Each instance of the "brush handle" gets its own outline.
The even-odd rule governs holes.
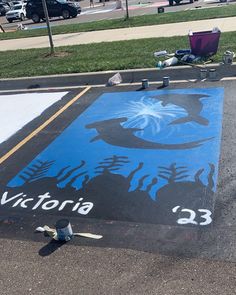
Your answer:
[[[101,235],[99,235],[88,233],[74,233],[74,236],[79,236],[89,238],[96,239],[100,239],[104,236]]]

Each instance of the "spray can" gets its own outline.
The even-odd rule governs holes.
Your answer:
[[[68,241],[72,239],[73,235],[73,233],[71,225],[69,221],[70,220],[65,219],[61,219],[57,221],[55,226],[56,228],[58,239],[58,240],[63,241]]]

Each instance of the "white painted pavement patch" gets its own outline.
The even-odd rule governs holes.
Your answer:
[[[162,1],[160,2],[137,4],[132,5],[131,3],[129,6],[129,10],[132,10],[141,9],[155,7],[166,6],[170,3],[167,1]],[[121,11],[122,9],[116,9],[116,6],[111,6],[111,8],[107,9],[106,9],[103,7],[101,7],[97,9],[92,9],[92,11],[89,7],[87,10],[81,12],[81,15],[90,15],[94,14],[107,13],[117,11]],[[125,6],[123,2],[123,11],[124,9],[125,11]]]
[[[0,106],[1,104],[0,113],[0,143],[5,141],[22,128],[28,123],[40,115],[45,110],[53,104],[61,99],[68,92],[57,92],[53,93],[32,93],[22,94],[0,95]]]
[[[80,16],[81,15],[89,15],[103,13],[108,13],[117,9],[113,8],[109,9],[104,9],[100,8],[102,9],[90,10],[88,10],[81,12]]]

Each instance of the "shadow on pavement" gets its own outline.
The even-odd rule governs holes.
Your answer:
[[[87,220],[68,217],[72,225],[74,232],[87,232],[95,234],[103,235],[103,239],[97,240],[80,237],[74,237],[70,242],[59,242],[52,240],[47,243],[47,237],[42,234],[34,234],[35,227],[45,224],[52,226],[55,224],[58,218],[54,216],[47,217],[43,216],[36,216],[34,221],[25,218],[20,220],[13,217],[7,219],[16,221],[10,224],[4,223],[0,223],[0,234],[2,238],[7,238],[19,240],[32,240],[38,242],[47,244],[41,248],[38,253],[41,256],[48,256],[56,251],[66,243],[70,246],[86,247],[113,248],[130,249],[132,250],[175,257],[196,258],[236,262],[235,246],[236,242],[236,231],[233,226],[222,226],[215,224],[202,228],[191,226],[187,227],[149,224],[139,224],[132,222],[125,222],[85,219]]]
[[[50,242],[46,245],[44,246],[39,250],[38,254],[43,257],[48,256],[50,255],[64,245],[67,242],[62,241],[50,240]]]

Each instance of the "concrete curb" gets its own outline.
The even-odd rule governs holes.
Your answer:
[[[71,87],[93,85],[106,85],[109,78],[119,71],[122,77],[122,83],[134,83],[141,82],[141,80],[145,78],[152,82],[160,82],[164,76],[169,76],[171,81],[182,80],[200,80],[200,67],[185,66],[175,67],[171,67],[161,70],[157,70],[156,68],[138,69],[129,70],[111,71],[88,73],[69,74],[45,76],[16,78],[8,79],[0,79],[0,91],[11,90],[33,89],[65,87]],[[217,76],[216,77],[216,81],[226,77],[236,77],[236,63],[230,66],[215,64],[211,64],[204,67],[207,69],[216,69]]]

